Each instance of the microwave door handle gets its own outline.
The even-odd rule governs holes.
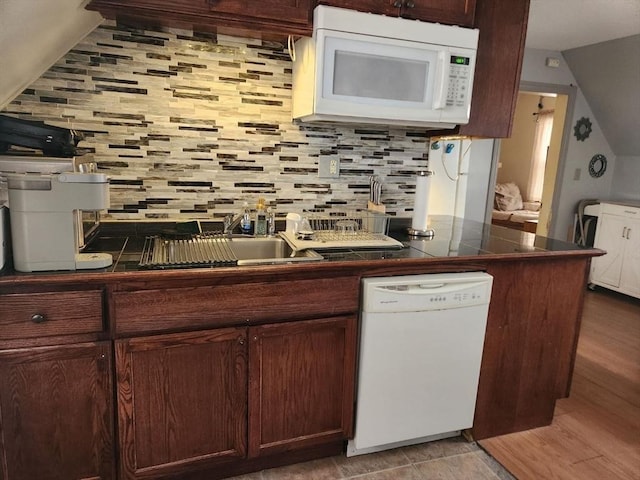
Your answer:
[[[448,77],[448,72],[446,68],[446,55],[444,51],[439,51],[438,56],[436,72],[436,85],[434,91],[433,109],[443,109],[446,104],[446,80]]]

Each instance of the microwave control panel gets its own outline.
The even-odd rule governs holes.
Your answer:
[[[451,55],[449,69],[449,78],[446,105],[448,107],[465,107],[470,93],[470,82],[471,74],[470,57]]]

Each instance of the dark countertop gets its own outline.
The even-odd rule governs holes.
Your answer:
[[[319,264],[353,262],[355,268],[359,261],[368,263],[389,260],[400,260],[404,261],[452,258],[473,260],[484,257],[558,255],[598,256],[602,251],[507,228],[448,216],[435,216],[429,220],[436,235],[430,239],[409,236],[407,230],[411,219],[391,219],[389,235],[403,243],[404,248],[395,250],[360,249],[335,251],[329,250],[318,251],[323,255],[324,260],[306,263],[297,263],[296,268],[316,269]],[[121,273],[138,272],[150,275],[160,270],[150,270],[138,265],[145,237],[149,235],[179,233],[194,233],[195,222],[103,222],[100,231],[85,251],[112,253],[114,264],[104,269],[73,271],[56,271],[25,273],[17,272],[8,267],[0,275],[0,285],[29,278],[55,275],[63,277],[75,274],[83,275],[87,278],[106,273]],[[266,267],[257,266],[207,267],[188,270],[237,269],[253,269]],[[204,231],[220,229],[219,224],[212,222],[200,222]],[[268,266],[272,268],[287,268],[290,264]]]

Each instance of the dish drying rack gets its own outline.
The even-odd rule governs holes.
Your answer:
[[[313,214],[307,216],[311,229],[314,233],[315,240],[320,241],[347,241],[370,240],[377,240],[386,238],[388,232],[390,219],[388,215],[367,211],[365,212],[346,213],[342,215],[329,217]]]
[[[139,265],[140,267],[156,269],[169,268],[186,268],[202,266],[228,266],[237,264],[237,258],[229,246],[227,239],[220,233],[215,232],[187,235],[182,238],[164,238],[160,236],[146,236]]]
[[[317,214],[307,214],[305,218],[311,231],[307,232],[304,218],[302,222],[305,227],[296,233],[286,231],[279,233],[289,244],[293,250],[299,251],[307,249],[321,250],[326,249],[399,249],[403,248],[403,244],[387,235],[389,229],[390,217],[382,213],[366,211],[353,213],[337,214],[328,217]]]

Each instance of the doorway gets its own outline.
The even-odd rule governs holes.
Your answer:
[[[498,153],[493,165],[492,184],[490,190],[490,204],[493,208],[495,187],[496,183],[514,182],[519,186],[524,200],[540,201],[537,215],[528,214],[526,228],[522,218],[517,219],[522,222],[513,224],[514,228],[534,232],[539,235],[553,238],[555,233],[555,218],[554,213],[557,209],[557,204],[562,189],[566,154],[571,132],[571,123],[577,88],[573,86],[521,82],[511,138],[498,140]],[[534,148],[536,133],[540,134],[539,126],[542,118],[552,119],[552,127],[549,134],[548,149],[542,153],[542,164],[534,165]],[[536,203],[529,203],[525,206],[536,208]]]

